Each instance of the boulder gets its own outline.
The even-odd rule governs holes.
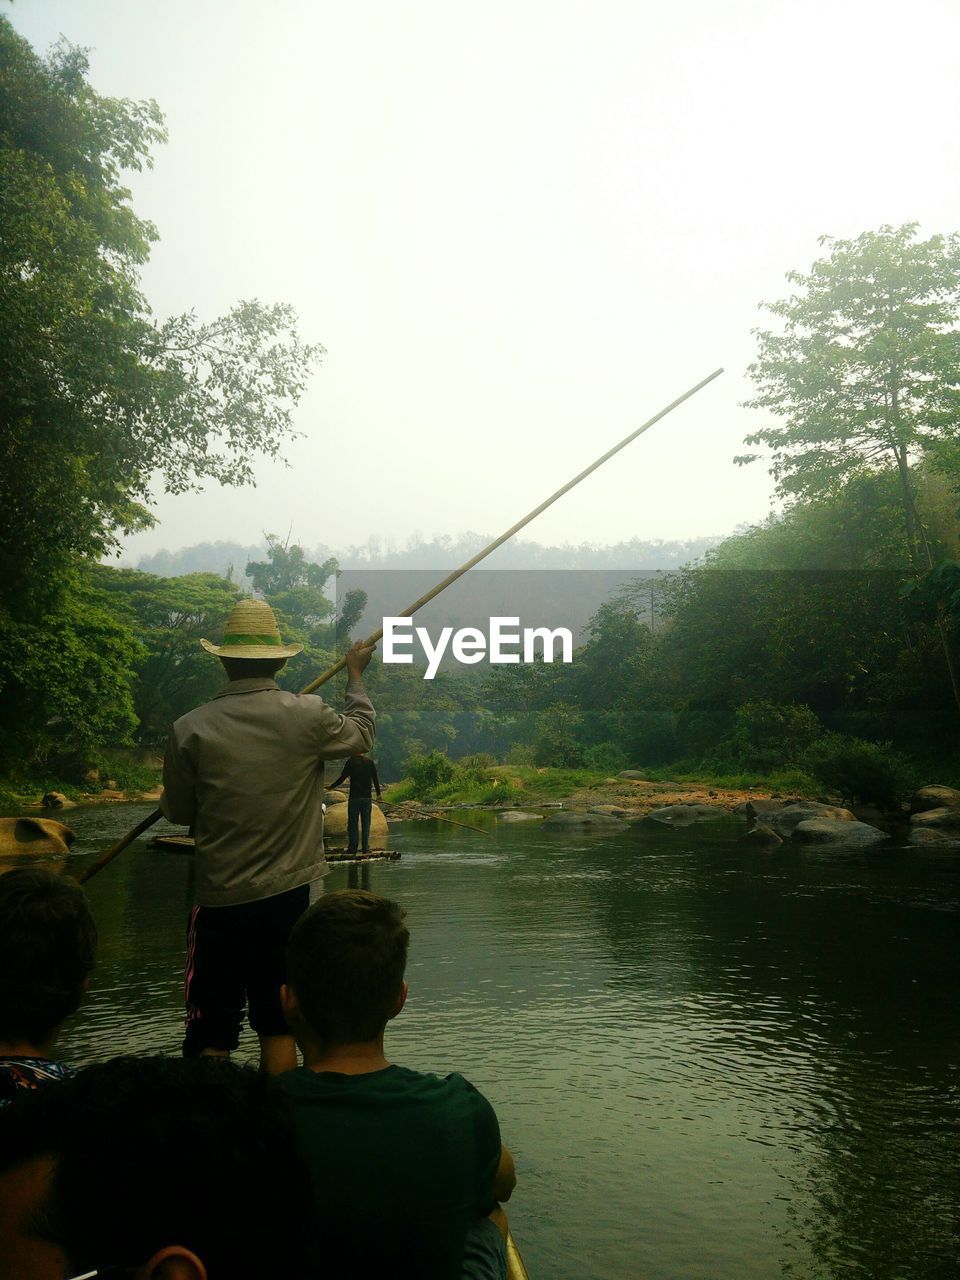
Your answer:
[[[735,815],[751,817],[779,811],[789,802],[783,799],[752,799],[738,804],[732,811]]]
[[[347,797],[343,791],[326,789],[324,793],[323,800],[328,809],[333,806],[347,803]]]
[[[163,794],[163,789],[161,785],[156,787],[139,793],[136,798],[139,802],[159,802]]]
[[[511,823],[532,820],[542,820],[542,815],[518,810],[501,812],[499,820],[503,822]]]
[[[630,780],[646,780],[646,773],[638,770],[624,770],[619,773],[618,778]]]
[[[347,807],[344,803],[328,809],[324,817],[323,835],[325,840],[329,840],[332,844],[345,846],[347,842]],[[371,849],[381,850],[387,848],[388,827],[387,820],[378,805],[373,803],[371,813],[370,840]]]
[[[75,802],[71,800],[63,793],[55,791],[49,791],[43,795],[41,803],[43,808],[52,809],[68,809],[77,807]]]
[[[782,844],[783,840],[768,824],[758,822],[739,838],[740,843],[753,847],[769,847]]]
[[[727,812],[720,806],[701,803],[689,803],[669,805],[652,811],[646,816],[660,823],[676,826],[684,826],[699,822],[707,821],[722,817]]]
[[[803,801],[789,804],[778,811],[769,813],[768,821],[777,833],[784,837],[789,836],[798,824],[805,821],[821,818],[847,822],[856,822],[855,816],[847,809],[814,801]]]
[[[909,820],[912,829],[921,828],[942,829],[960,831],[960,808],[954,808],[945,806],[914,813]]]
[[[602,804],[589,807],[588,812],[592,813],[601,814],[622,818],[627,817],[631,811],[622,806]]]
[[[0,857],[21,854],[65,854],[77,836],[68,826],[51,819],[27,817],[0,818]]]
[[[610,815],[585,812],[558,812],[551,815],[544,820],[543,825],[544,829],[557,830],[584,830],[595,829],[599,831],[624,829],[626,825],[623,821]]]
[[[960,847],[960,831],[945,831],[922,826],[911,828],[909,835],[909,843],[914,846],[935,847],[946,849],[952,849]]]
[[[122,801],[127,798],[124,792],[115,788],[105,788],[99,792],[98,799],[105,801]]]
[[[889,835],[868,824],[851,819],[824,817],[815,817],[801,821],[793,827],[791,838],[795,841],[807,844],[825,844],[863,847],[873,845],[889,839]]]
[[[910,809],[911,815],[941,808],[960,809],[960,791],[940,784],[932,784],[922,787],[912,795],[910,802]]]

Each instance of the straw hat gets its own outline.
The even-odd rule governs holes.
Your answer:
[[[243,598],[236,603],[226,624],[222,644],[217,646],[205,639],[200,640],[201,646],[208,652],[220,657],[254,659],[275,659],[292,657],[303,650],[302,644],[284,645],[279,630],[272,608],[264,601],[252,598]]]

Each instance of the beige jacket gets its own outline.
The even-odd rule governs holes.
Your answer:
[[[212,700],[177,719],[170,732],[163,770],[164,793],[159,804],[169,821],[194,826],[196,899],[201,906],[233,905],[269,897],[318,879],[328,873],[322,846],[323,761],[369,750],[375,738],[375,713],[361,679],[348,681],[344,715],[338,714],[318,696],[299,696],[279,688],[273,679],[246,679],[229,682]]]

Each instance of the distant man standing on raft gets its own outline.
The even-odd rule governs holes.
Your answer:
[[[382,798],[380,783],[375,763],[362,752],[357,751],[347,760],[339,777],[330,785],[330,789],[335,789],[348,778],[350,786],[347,818],[348,838],[347,853],[361,852],[365,854],[370,852],[370,832],[372,809],[372,788],[375,787],[378,801]],[[362,848],[358,848],[362,828]]]
[[[328,873],[322,846],[324,761],[370,749],[375,736],[375,713],[361,678],[375,647],[356,643],[346,656],[348,678],[343,716],[318,697],[281,691],[273,677],[303,646],[283,644],[272,609],[263,600],[243,599],[233,608],[220,647],[201,639],[202,648],[220,658],[229,682],[211,701],[179,718],[170,731],[164,764],[161,810],[170,821],[194,827],[196,903],[189,922],[185,983],[187,1012],[183,1056],[228,1056],[238,1045],[244,1007],[260,1040],[262,1069],[274,1074],[297,1066],[296,1047],[281,1010],[279,990],[285,980],[284,949],[294,923],[310,903],[310,886]]]

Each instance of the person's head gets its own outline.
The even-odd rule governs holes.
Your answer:
[[[283,990],[285,1012],[296,1035],[301,1038],[313,1037],[324,1047],[374,1041],[382,1035],[386,1022],[400,1012],[407,992],[404,977],[409,938],[404,910],[393,902],[364,890],[344,890],[323,895],[298,921],[288,942],[286,957],[287,985]]]
[[[216,645],[205,639],[200,640],[201,647],[221,660],[230,679],[269,678],[281,668],[287,659],[302,652],[303,644],[284,644],[274,612],[266,601],[253,598],[242,598],[236,602],[226,623],[221,645]]]
[[[129,1280],[247,1280],[306,1275],[303,1226],[310,1212],[309,1180],[300,1158],[287,1106],[268,1077],[221,1061],[128,1057],[89,1067],[72,1079],[49,1084],[0,1110],[0,1280],[62,1280],[96,1270]]]
[[[233,658],[220,656],[220,660],[229,681],[244,679],[264,679],[273,678],[282,668],[286,662],[286,658],[280,659],[267,659]]]
[[[94,965],[97,946],[97,930],[82,889],[72,877],[55,874],[44,867],[20,867],[0,875],[0,1043],[25,1045],[40,1048],[50,1047],[62,1022],[79,1007]]]

